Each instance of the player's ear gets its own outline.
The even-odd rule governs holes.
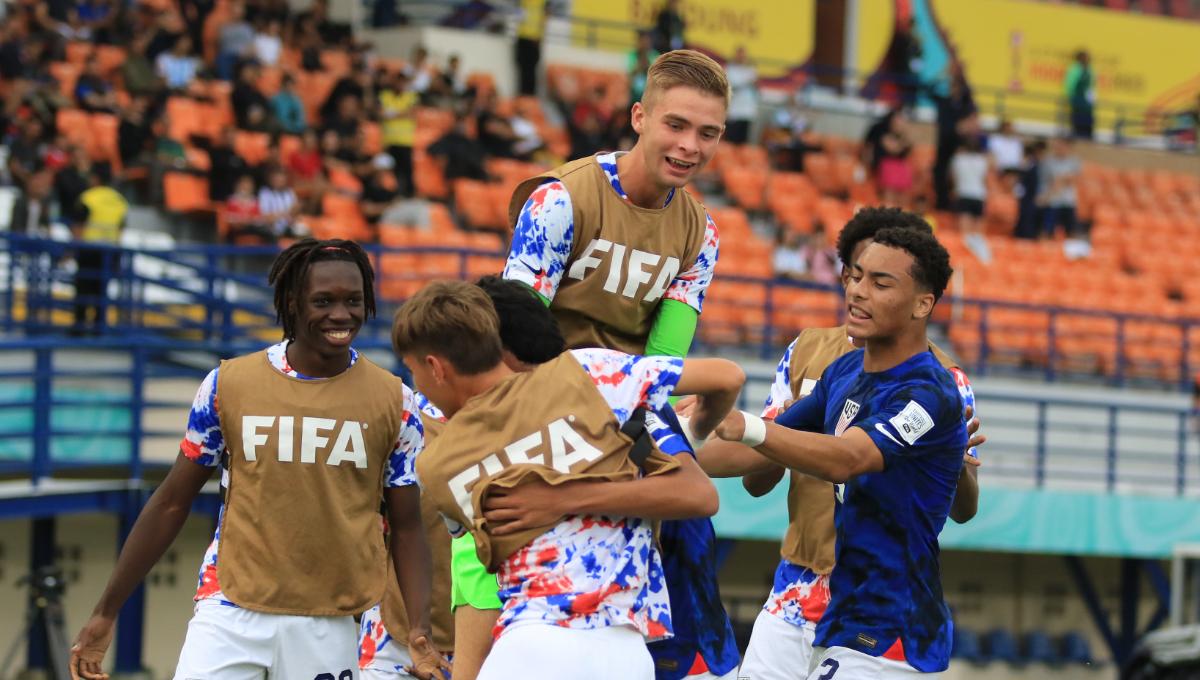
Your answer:
[[[646,111],[645,107],[641,101],[633,103],[631,110],[631,126],[635,132],[640,136],[643,132],[645,123]]]
[[[431,375],[434,379],[436,384],[440,385],[446,382],[447,375],[446,371],[447,365],[443,359],[433,354],[426,354],[423,360]]]
[[[931,293],[919,293],[914,302],[913,319],[926,319],[930,317],[935,303],[935,296]]]

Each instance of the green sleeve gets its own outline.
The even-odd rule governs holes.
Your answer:
[[[645,356],[663,356],[686,357],[692,343],[698,323],[699,313],[685,303],[668,299],[661,303],[646,345]]]
[[[1064,94],[1068,99],[1072,98],[1079,79],[1082,73],[1082,69],[1078,64],[1073,62],[1068,68],[1064,80]]]

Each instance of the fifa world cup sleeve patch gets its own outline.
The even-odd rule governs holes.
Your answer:
[[[934,427],[934,421],[928,412],[914,400],[910,400],[908,404],[895,416],[888,421],[909,446],[914,445],[916,441]]]

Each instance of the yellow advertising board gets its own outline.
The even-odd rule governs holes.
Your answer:
[[[1041,98],[1062,100],[1064,74],[1078,49],[1088,50],[1096,78],[1096,98],[1101,125],[1113,116],[1113,107],[1123,107],[1125,118],[1136,118],[1145,110],[1174,112],[1194,105],[1200,86],[1200,23],[1091,8],[1018,0],[930,0],[933,18],[966,67],[969,82],[979,90],[992,89],[1032,96],[1009,98],[1013,104],[1049,109],[1051,104],[1029,104]]]
[[[738,47],[744,46],[752,60],[758,62],[760,76],[768,78],[783,76],[810,59],[813,49],[816,0],[788,0],[769,2],[738,0],[682,0],[680,10],[686,23],[685,40],[690,45],[725,58],[732,57]],[[613,50],[631,50],[635,42],[634,27],[650,28],[664,3],[660,0],[573,0],[571,6],[573,40],[578,44]]]

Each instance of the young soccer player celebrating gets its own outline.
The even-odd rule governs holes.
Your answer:
[[[611,350],[575,350],[526,372],[515,373],[502,362],[496,313],[480,290],[460,282],[434,282],[400,309],[393,328],[393,346],[412,371],[417,388],[450,417],[443,432],[418,460],[418,476],[453,529],[471,531],[481,561],[496,572],[504,598],[496,642],[478,676],[487,680],[506,678],[652,678],[655,670],[643,640],[670,633],[670,611],[665,590],[651,587],[650,575],[661,569],[647,520],[710,515],[716,510],[715,489],[690,457],[667,457],[651,448],[648,434],[627,427],[637,410],[662,408],[673,391],[701,395],[691,425],[696,434],[706,434],[734,402],[745,376],[735,364],[717,359],[684,361],[676,358],[634,356]],[[483,516],[483,503],[491,495],[570,484],[570,491],[538,518]]]
[[[685,356],[691,344],[718,255],[718,230],[702,206],[682,188],[711,160],[723,132],[729,99],[729,84],[720,65],[697,51],[677,50],[660,56],[649,70],[643,98],[632,106],[631,121],[639,140],[628,153],[605,153],[577,160],[519,185],[509,206],[514,233],[504,276],[527,284],[540,294],[554,313],[570,348],[603,347],[641,355]],[[661,534],[670,599],[687,615],[678,618],[675,637],[652,645],[660,680],[725,676],[737,668],[738,654],[732,628],[720,601],[715,572],[715,533],[708,519],[663,523]],[[480,583],[482,606],[499,607],[485,579],[465,559],[456,562],[455,581]]]
[[[176,537],[201,487],[220,465],[225,496],[218,529],[202,564],[194,613],[174,677],[216,680],[266,676],[285,678],[352,677],[355,666],[356,616],[381,599],[386,570],[378,512],[384,500],[391,529],[391,556],[399,586],[408,604],[408,641],[417,677],[430,679],[443,664],[429,642],[430,557],[421,526],[414,460],[424,441],[413,393],[394,376],[357,353],[351,345],[366,318],[374,314],[373,275],[368,255],[353,241],[306,239],[279,254],[269,275],[285,340],[265,350],[223,362],[206,377],[197,394],[177,461],[136,521],[102,597],[71,650],[72,676],[89,680],[108,678],[101,668],[118,609]]]
[[[968,439],[958,385],[929,349],[926,328],[931,311],[947,285],[951,271],[946,250],[926,231],[893,228],[879,231],[853,265],[847,290],[848,333],[865,341],[865,348],[841,356],[825,370],[810,392],[769,423],[736,411],[717,430],[718,436],[729,441],[750,441],[760,453],[788,468],[837,484],[835,565],[829,583],[831,598],[816,630],[809,680],[836,677],[901,677],[944,670],[948,664],[953,625],[941,594],[937,537],[951,509]]]
[[[829,574],[834,566],[834,486],[826,481],[793,471],[789,474],[789,523],[770,595],[757,618],[738,674],[747,680],[802,680],[807,677],[816,626],[829,603]],[[774,381],[762,417],[773,418],[788,404],[809,394],[826,368],[838,358],[864,345],[864,340],[852,338],[845,324],[839,327],[806,329],[789,345],[777,367]],[[762,495],[774,488],[786,470],[745,445],[712,440],[697,453],[705,470],[714,476],[745,476],[744,484],[752,494]],[[847,264],[842,272],[843,286],[848,287],[854,264],[878,231],[888,228],[905,228],[931,233],[929,225],[918,215],[893,208],[863,208],[841,230],[837,245],[840,258]],[[975,513],[978,497],[976,470],[978,459],[971,450],[965,457],[950,517],[959,523],[968,521]],[[930,350],[955,378],[970,419],[975,398],[967,376],[955,362],[931,342]],[[982,435],[974,436],[969,446],[981,445],[985,439]],[[979,428],[978,419],[968,425],[972,433]]]

